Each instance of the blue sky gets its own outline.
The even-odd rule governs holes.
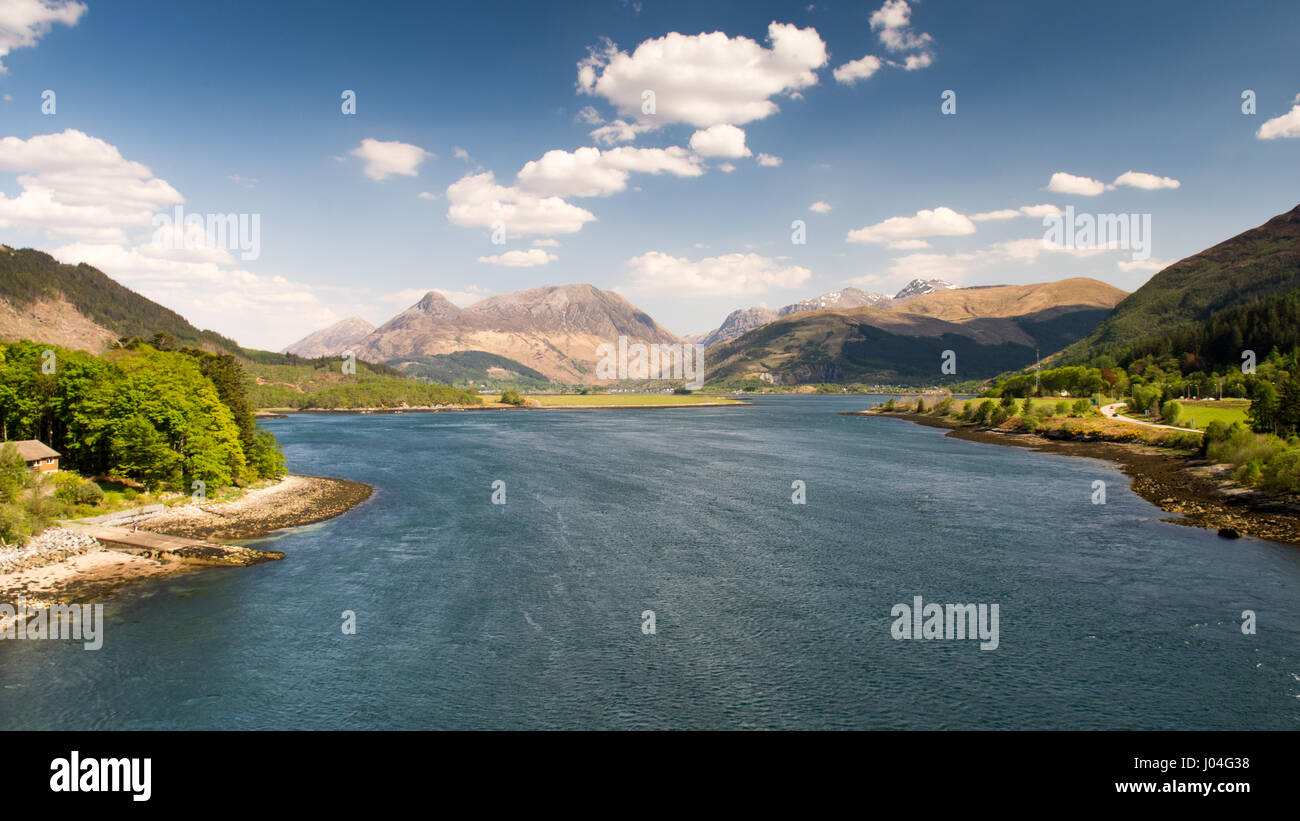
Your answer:
[[[1032,282],[1087,275],[1132,291],[1159,269],[1300,203],[1300,4],[1133,3],[1049,4],[944,2],[682,3],[202,3],[5,0],[0,3],[0,242],[45,249],[66,262],[87,261],[148,296],[248,345],[278,349],[312,330],[356,313],[378,324],[436,288],[459,302],[537,285],[584,282],[619,291],[677,334],[706,331],[737,307],[783,304],[849,285],[892,293],[913,277],[939,277],[965,285]],[[1043,250],[1043,214],[1071,206],[1079,213],[1151,214],[1149,259],[1131,249]],[[259,215],[259,253],[250,260],[201,232],[188,243],[160,244],[152,217],[179,205],[189,214]],[[340,111],[344,89],[356,91],[356,115]],[[956,114],[941,113],[943,91],[956,92]],[[42,92],[55,91],[55,113],[42,113]],[[640,110],[645,89],[656,91],[654,113]],[[792,243],[794,220],[805,223],[806,244]],[[1246,89],[1254,91],[1256,114],[1241,112]]]

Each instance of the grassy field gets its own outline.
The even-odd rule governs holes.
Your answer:
[[[1178,401],[1181,408],[1179,419],[1180,426],[1204,429],[1212,422],[1217,421],[1229,424],[1236,422],[1247,424],[1246,412],[1250,404],[1250,400],[1231,399],[1218,401]]]
[[[727,397],[717,396],[661,394],[577,394],[573,395],[541,395],[527,397],[545,407],[616,407],[639,406],[684,406],[704,404],[744,404]]]

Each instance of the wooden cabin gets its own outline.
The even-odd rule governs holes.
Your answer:
[[[29,469],[38,472],[54,472],[58,470],[58,461],[60,454],[56,451],[37,440],[13,441],[19,453],[26,463]]]

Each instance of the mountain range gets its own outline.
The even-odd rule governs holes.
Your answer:
[[[957,354],[957,379],[979,379],[1032,364],[1036,354],[1063,362],[1083,361],[1102,352],[1118,351],[1203,325],[1229,309],[1249,308],[1300,290],[1300,206],[1165,268],[1131,295],[1094,279],[1078,278],[1032,285],[959,287],[937,280],[916,280],[892,296],[847,288],[771,310],[761,306],[732,312],[719,328],[705,335],[710,380],[756,379],[785,384],[831,381],[864,381],[899,384],[937,381],[939,356],[948,349]],[[520,384],[595,383],[596,346],[624,336],[633,342],[673,344],[682,341],[620,295],[584,284],[543,287],[490,297],[461,309],[434,290],[378,328],[355,316],[289,346],[285,352],[315,359],[351,349],[364,361],[392,365],[417,378],[431,380],[519,379]],[[100,353],[122,337],[171,336],[176,342],[267,364],[290,361],[284,355],[246,349],[216,332],[195,327],[178,314],[130,290],[89,265],[66,265],[39,251],[0,245],[0,339],[29,338]]]
[[[945,350],[956,353],[957,380],[984,378],[1034,362],[1036,352],[1051,353],[1086,336],[1125,295],[1124,291],[1092,278],[1074,278],[1049,283],[937,289],[912,296],[886,309],[872,307],[793,313],[708,350],[709,380],[759,379],[778,384],[845,381],[892,384],[942,381],[940,367]]]
[[[736,338],[749,331],[791,314],[821,310],[842,310],[862,307],[889,308],[912,297],[957,287],[952,284],[939,279],[927,280],[915,279],[894,295],[864,291],[851,287],[796,302],[774,310],[761,306],[737,310],[728,315],[719,327],[707,333],[685,337],[686,341],[699,343],[707,347]]]

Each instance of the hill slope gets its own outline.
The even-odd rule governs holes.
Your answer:
[[[375,330],[375,325],[362,318],[353,316],[311,334],[283,349],[282,353],[293,354],[308,358],[337,355],[356,343]]]
[[[0,333],[7,338],[26,337],[96,353],[102,353],[112,341],[122,337],[151,337],[158,332],[164,332],[189,345],[222,352],[239,352],[236,342],[211,331],[198,329],[178,314],[140,295],[87,264],[67,265],[40,251],[0,246]]]
[[[1078,361],[1111,348],[1126,346],[1150,336],[1209,319],[1215,313],[1237,305],[1243,305],[1300,288],[1300,205],[1292,210],[1164,269],[1117,305],[1113,313],[1087,336],[1062,354],[1062,361]]]

